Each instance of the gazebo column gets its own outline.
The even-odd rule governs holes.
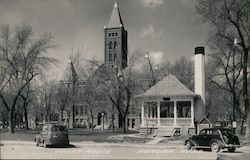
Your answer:
[[[178,101],[174,100],[174,125],[178,124],[177,123],[177,102]]]
[[[157,104],[157,119],[158,121],[157,125],[160,126],[160,101],[158,99]]]
[[[142,101],[141,112],[141,126],[144,126],[144,100]]]
[[[191,104],[191,124],[194,125],[194,99],[192,97]]]

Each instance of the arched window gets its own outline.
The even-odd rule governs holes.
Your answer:
[[[117,53],[114,53],[114,60],[116,63],[117,57]]]
[[[118,42],[114,41],[114,49],[118,48],[117,47],[117,43]]]
[[[112,49],[112,42],[109,42],[109,49]]]

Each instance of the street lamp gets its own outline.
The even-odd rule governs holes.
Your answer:
[[[101,116],[102,114],[102,131],[104,131],[104,113],[102,111]]]

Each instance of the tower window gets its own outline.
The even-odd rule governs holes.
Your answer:
[[[111,33],[109,33],[109,37],[111,37]]]
[[[112,49],[112,42],[109,42],[109,49]]]
[[[114,34],[116,33],[112,33],[112,36],[116,35]]]
[[[114,41],[114,49],[118,48],[117,47],[117,43],[118,42]]]
[[[115,37],[116,36],[119,34],[115,33]]]
[[[114,61],[116,61],[117,57],[117,53],[114,53]]]
[[[109,54],[109,60],[111,63],[112,59],[112,54]]]

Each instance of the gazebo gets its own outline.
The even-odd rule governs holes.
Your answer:
[[[189,128],[194,128],[195,118],[195,114],[200,114],[195,111],[199,112],[199,106],[195,106],[195,100],[201,97],[190,90],[185,86],[173,75],[170,74],[160,81],[148,90],[142,94],[137,96],[141,99],[142,104],[141,109],[141,133],[145,133],[149,134],[150,133],[161,136],[171,136],[177,133],[183,134],[187,133]]]

